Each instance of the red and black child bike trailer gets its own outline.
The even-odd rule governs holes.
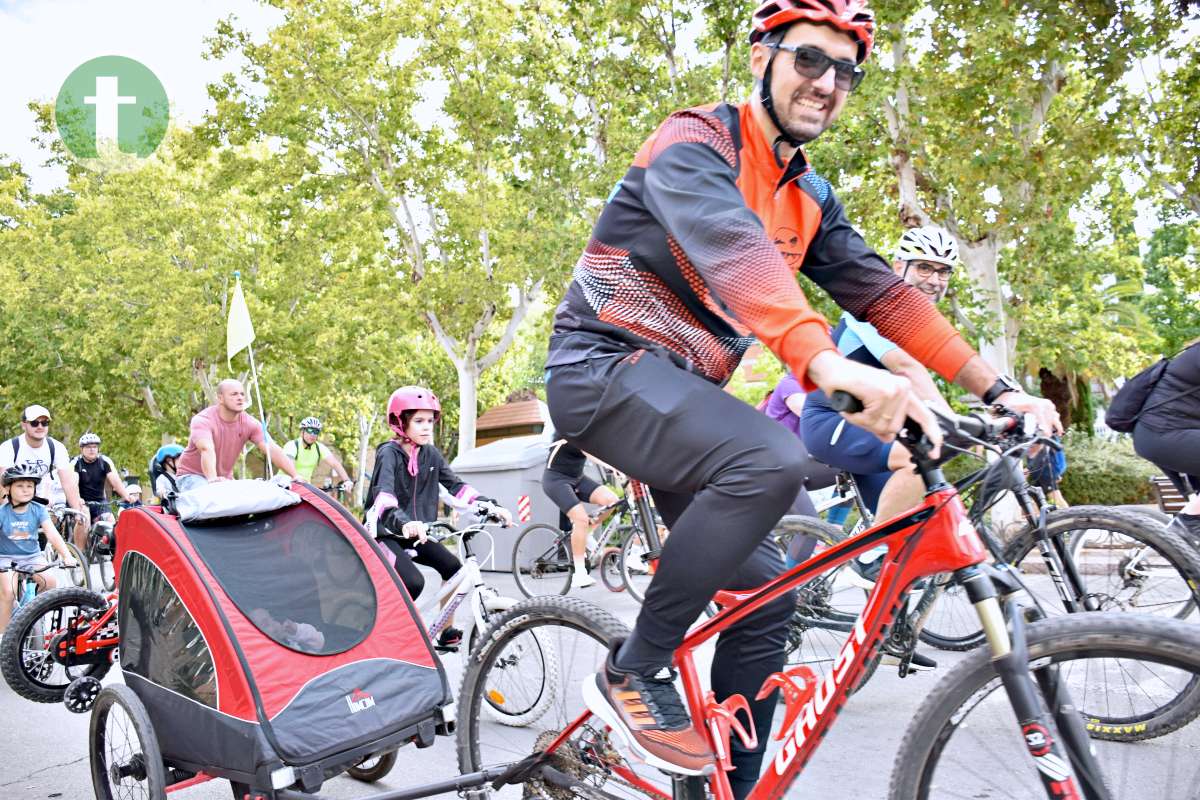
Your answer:
[[[117,659],[126,685],[92,686],[90,733],[91,769],[97,799],[131,796],[163,799],[166,793],[215,778],[231,781],[234,797],[270,800],[314,794],[328,778],[410,742],[424,748],[454,729],[452,696],[442,667],[403,586],[365,530],[336,503],[310,485],[297,483],[292,488],[300,502],[272,511],[186,522],[163,508],[132,509],[121,516],[118,527],[116,618],[121,635]],[[484,784],[500,773],[496,769],[375,797],[420,797]]]

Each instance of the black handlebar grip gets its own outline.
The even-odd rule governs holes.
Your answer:
[[[863,403],[856,397],[842,390],[835,390],[829,397],[830,407],[839,412],[850,413],[854,413],[862,411],[864,407]]]

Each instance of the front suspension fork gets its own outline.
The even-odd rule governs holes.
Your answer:
[[[1056,665],[1047,664],[1031,672],[1023,611],[1013,597],[1018,587],[999,572],[970,567],[959,572],[958,576],[979,616],[992,653],[992,663],[1003,685],[1019,724],[1027,748],[1037,768],[1048,798],[1071,800],[1111,800],[1092,752],[1089,738]],[[997,584],[1004,590],[1004,612],[1001,608]],[[1061,735],[1061,742],[1054,740],[1054,729]]]

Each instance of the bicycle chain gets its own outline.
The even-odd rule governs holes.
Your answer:
[[[551,756],[552,766],[564,773],[580,780],[589,782],[598,789],[608,782],[616,783],[642,795],[651,796],[640,787],[603,766],[624,760],[608,741],[607,734],[601,733],[588,726],[582,726],[595,737],[587,740],[590,751],[600,758],[600,765],[584,762],[576,742],[568,742]],[[523,798],[540,796],[558,800],[578,800],[577,796],[569,790],[550,785],[539,779],[532,779],[525,784]],[[534,750],[540,750],[550,745],[561,732],[550,730],[539,735],[534,744]],[[595,747],[597,741],[604,741],[601,747]]]

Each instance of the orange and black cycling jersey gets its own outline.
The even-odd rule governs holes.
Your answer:
[[[951,380],[975,352],[921,293],[904,283],[852,228],[828,181],[811,170],[801,149],[787,164],[780,164],[748,105],[717,104],[673,113],[646,142],[603,209],[557,313],[546,366],[552,367],[637,348],[650,348],[714,382],[726,382],[755,338],[775,353],[805,384],[808,362],[820,351],[834,348],[827,322],[810,307],[795,277],[802,272],[858,319],[865,320],[924,364]]]

